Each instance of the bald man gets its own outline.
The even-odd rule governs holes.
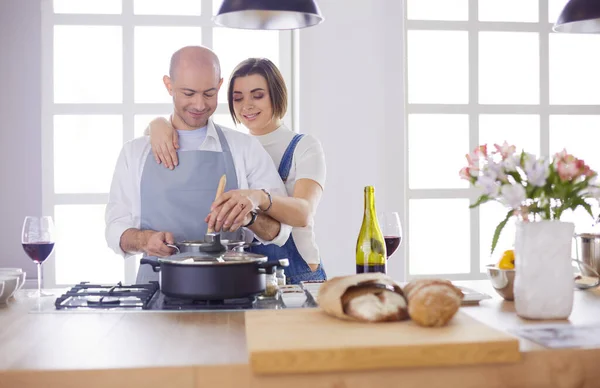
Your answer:
[[[221,175],[226,175],[226,191],[234,189],[264,189],[275,195],[288,195],[270,157],[257,140],[243,133],[216,125],[210,118],[217,108],[218,93],[223,81],[217,56],[204,46],[183,47],[172,55],[168,76],[163,77],[164,84],[173,101],[172,124],[179,134],[178,165],[177,169],[165,169],[156,162],[152,155],[149,137],[144,136],[125,143],[117,161],[106,210],[106,240],[111,249],[126,258],[142,252],[146,256],[164,257],[175,253],[167,244],[184,241],[203,240],[207,230],[205,219],[209,213]],[[236,232],[221,232],[222,238],[252,241],[254,236],[262,243],[282,246],[287,240],[291,231],[290,227],[252,209],[244,209],[246,217]],[[159,279],[150,266],[143,265],[138,271],[137,282],[142,283]]]

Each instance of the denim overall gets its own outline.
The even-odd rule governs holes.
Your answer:
[[[289,266],[284,269],[288,284],[297,284],[302,281],[323,280],[327,279],[322,263],[322,259],[317,270],[313,273],[298,251],[291,234],[286,243],[281,247],[274,244],[266,245],[259,245],[249,248],[249,251],[256,253],[265,255],[272,261],[287,258],[289,261]],[[298,143],[304,135],[296,134],[288,146],[284,154],[278,169],[279,174],[284,183],[286,182],[291,168],[294,151]]]
[[[222,175],[226,174],[226,191],[238,188],[238,182],[232,155],[227,141],[221,129],[215,124],[216,130],[223,152],[194,150],[178,152],[179,163],[176,169],[170,170],[156,163],[151,152],[147,157],[142,173],[140,190],[141,198],[141,229],[171,232],[174,236],[175,242],[190,240],[204,240],[207,229],[207,224],[204,220],[209,213],[211,205],[214,200],[218,184]],[[158,280],[158,276],[149,265],[140,265],[136,280],[138,284]],[[221,239],[240,239],[241,232],[221,232]]]

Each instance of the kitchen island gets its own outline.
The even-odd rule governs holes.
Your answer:
[[[162,387],[238,387],[285,388],[308,387],[314,388],[391,387],[397,386],[426,388],[443,387],[529,387],[600,387],[600,348],[551,350],[524,339],[520,340],[520,348],[523,353],[522,361],[514,364],[431,368],[413,368],[355,372],[284,375],[264,377],[253,374],[248,363],[243,312],[88,312],[82,313],[58,312],[31,313],[36,300],[27,298],[21,293],[6,307],[0,308],[0,388],[37,387]],[[487,281],[456,282],[493,296],[476,306],[462,307],[465,313],[493,327],[502,330],[539,322],[525,321],[516,316],[513,303],[504,301],[495,294]],[[570,324],[600,324],[600,287],[593,290],[576,291],[574,309],[569,319]],[[47,296],[42,303],[53,304],[55,299]]]

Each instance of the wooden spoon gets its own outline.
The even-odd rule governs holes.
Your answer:
[[[224,191],[226,183],[226,176],[224,173],[220,179],[216,194],[215,199],[216,200]],[[207,233],[214,233],[214,230],[211,228],[210,227],[207,231]]]

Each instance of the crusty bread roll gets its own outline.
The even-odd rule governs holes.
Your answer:
[[[342,297],[342,303],[345,313],[361,321],[373,322],[394,321],[404,320],[408,318],[407,304],[403,294],[379,287],[376,285],[365,285],[348,289]]]
[[[404,291],[408,304],[408,312],[411,319],[416,323],[422,326],[431,327],[437,327],[446,325],[458,311],[464,296],[461,290],[456,287],[449,281],[440,279],[421,279],[409,283],[404,287]]]

